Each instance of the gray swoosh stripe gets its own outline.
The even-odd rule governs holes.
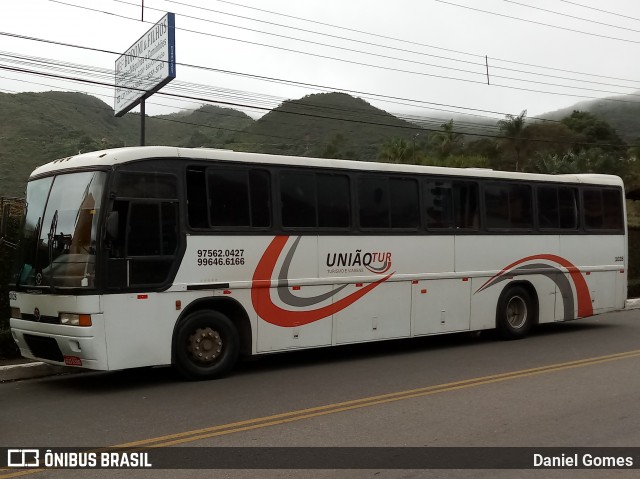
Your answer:
[[[289,268],[301,237],[299,235],[289,250],[284,260],[278,276],[279,284],[283,284],[276,289],[280,300],[285,304],[295,307],[306,307],[318,304],[332,297],[349,285],[347,284],[342,285],[326,293],[310,297],[300,297],[296,296],[290,292],[288,286],[289,282],[288,278]]]
[[[564,319],[567,320],[575,319],[574,314],[574,297],[571,285],[564,272],[557,268],[546,264],[538,263],[521,266],[511,270],[511,272],[520,271],[532,274],[539,274],[547,277],[555,283],[561,293],[563,300]],[[484,289],[504,281],[510,279],[510,273],[505,273],[492,281],[483,288]]]

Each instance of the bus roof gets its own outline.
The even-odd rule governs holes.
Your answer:
[[[155,158],[175,158],[199,160],[244,162],[257,164],[274,165],[307,166],[353,170],[376,171],[454,176],[476,178],[523,179],[535,181],[549,181],[575,183],[607,184],[622,186],[622,179],[613,175],[591,174],[573,174],[555,175],[501,171],[479,168],[457,168],[388,163],[275,155],[259,153],[236,152],[229,150],[202,148],[185,148],[162,146],[145,146],[143,147],[130,147],[95,151],[56,160],[39,167],[32,172],[31,178],[47,175],[70,170],[104,166],[109,167],[139,160]]]

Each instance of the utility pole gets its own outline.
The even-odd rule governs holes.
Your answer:
[[[140,103],[140,113],[141,117],[140,128],[141,128],[140,133],[140,146],[145,146],[145,99],[143,98]],[[141,0],[141,22],[144,22],[144,0]]]

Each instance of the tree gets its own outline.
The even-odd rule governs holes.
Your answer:
[[[486,138],[480,138],[482,139],[473,140],[465,143],[464,148],[464,152],[466,155],[479,156],[483,156],[489,159],[495,158],[499,156],[500,152],[498,143],[492,139]]]
[[[632,159],[636,161],[640,160],[640,137],[638,137],[631,143],[633,144],[627,151],[627,155]]]
[[[8,243],[17,243],[19,239],[19,234],[21,223],[21,217],[24,207],[24,201],[5,198],[0,198],[0,214],[4,212],[4,208],[8,206],[9,210],[9,214],[7,217],[7,224],[3,227],[7,243],[0,241],[0,358],[6,357],[19,356],[18,350],[9,329],[9,320],[10,314],[9,293],[11,277],[14,272],[13,265],[14,264],[16,251],[9,246]]]
[[[575,152],[571,151],[561,155],[555,153],[551,154],[538,154],[531,164],[531,170],[536,173],[555,174],[590,173],[611,174],[620,176],[627,182],[633,179],[635,175],[632,162],[625,158],[617,156],[613,153],[604,151],[599,148],[589,148]]]
[[[340,133],[336,133],[330,141],[325,147],[320,154],[320,157],[326,158],[345,159],[356,159],[355,153],[351,150],[347,150],[347,139]]]
[[[579,135],[562,123],[558,122],[553,122],[542,121],[538,122],[528,123],[523,134],[526,141],[521,152],[521,161],[520,166],[521,170],[526,170],[527,166],[526,162],[531,158],[538,154],[555,154],[562,155],[571,150],[573,145],[579,140]]]
[[[599,118],[592,113],[574,110],[572,114],[562,119],[560,122],[579,135],[579,142],[582,143],[574,147],[575,151],[597,145],[603,150],[614,151],[620,154],[624,154],[626,147],[625,142],[621,139],[613,128],[605,121]],[[594,145],[585,145],[587,143]]]
[[[444,157],[448,156],[453,152],[459,149],[462,145],[463,135],[455,131],[454,130],[454,123],[452,118],[450,121],[441,125],[442,131],[433,133],[430,138],[432,143],[435,145],[438,150],[440,155]]]
[[[515,171],[518,171],[520,167],[521,152],[526,141],[524,136],[525,126],[525,118],[528,110],[524,110],[517,116],[508,114],[504,120],[497,121],[501,133],[505,135],[503,142],[509,149],[513,151],[515,160]]]
[[[90,152],[99,150],[103,148],[99,141],[93,138],[88,135],[83,135],[78,141],[77,146],[78,154]]]
[[[186,143],[186,147],[195,148],[209,146],[211,141],[210,138],[199,130],[195,130],[188,139]]]
[[[400,138],[394,138],[389,140],[382,145],[379,150],[378,157],[379,160],[395,163],[407,163],[411,161],[412,157],[412,150],[407,140]]]

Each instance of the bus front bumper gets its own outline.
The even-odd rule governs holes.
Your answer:
[[[108,365],[104,332],[100,315],[92,315],[93,325],[88,327],[36,323],[32,321],[10,318],[10,325],[13,338],[20,350],[21,356],[51,364],[64,366],[79,367],[95,370],[109,370]]]

